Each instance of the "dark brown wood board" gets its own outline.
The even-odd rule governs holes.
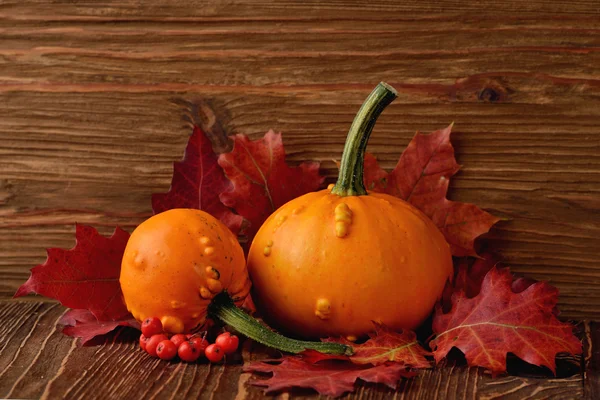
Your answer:
[[[4,326],[0,333],[0,398],[41,398],[45,399],[66,398],[74,399],[101,398],[145,398],[162,399],[185,398],[218,399],[255,399],[263,397],[261,389],[247,384],[255,380],[250,374],[242,373],[241,360],[237,359],[226,365],[172,363],[153,359],[138,348],[134,333],[123,330],[99,346],[79,347],[75,340],[62,334],[55,324],[65,311],[61,305],[44,302],[4,302],[0,303],[0,313]],[[584,379],[576,361],[566,360],[559,364],[559,378],[551,379],[533,375],[492,377],[481,369],[467,367],[461,364],[450,363],[429,371],[424,371],[416,378],[402,383],[397,392],[378,385],[357,385],[357,392],[341,397],[349,399],[430,399],[434,398],[453,399],[477,398],[482,399],[576,399],[583,398],[585,388],[595,392],[590,385],[598,384],[597,379],[584,387]],[[581,327],[594,335],[583,335],[584,343],[591,355],[597,343],[597,324],[586,324]],[[261,359],[266,356],[262,348],[245,345],[242,354],[245,360]],[[283,395],[278,398],[327,398],[315,395],[310,390]]]
[[[75,222],[91,224],[107,235],[118,225],[130,231],[151,213],[150,194],[168,190],[173,161],[180,159],[200,102],[209,104],[226,133],[245,133],[256,139],[270,128],[282,132],[290,164],[317,159],[331,182],[349,125],[362,100],[380,79],[398,88],[400,97],[386,110],[375,128],[369,147],[385,168],[391,168],[416,130],[430,131],[455,122],[453,141],[462,170],[452,179],[450,199],[475,203],[503,219],[484,241],[502,256],[514,271],[538,279],[547,279],[561,290],[561,318],[597,320],[600,312],[600,12],[597,0],[561,1],[332,1],[160,1],[144,4],[132,1],[38,1],[0,1],[0,298],[8,299],[27,277],[29,268],[45,260],[45,247],[72,247]],[[102,349],[80,349],[52,329],[62,309],[34,302],[2,305],[1,314],[19,324],[0,350],[0,396],[35,397],[45,393],[81,397],[99,390],[101,384],[90,379],[92,372],[70,371],[69,364],[81,359],[90,369],[116,375],[116,364],[132,364],[159,379],[148,396],[169,397],[168,391],[199,393],[202,376],[209,376],[204,393],[234,394],[239,388],[254,397],[260,392],[240,384],[239,369],[167,366],[126,353],[126,343]],[[493,398],[504,390],[517,398],[546,398],[532,381],[511,377],[491,381],[480,371],[450,367],[421,377],[396,394],[397,398],[470,397]],[[583,395],[583,379],[540,382],[558,389],[547,394],[560,398]],[[586,394],[598,393],[597,364],[590,357],[585,382]],[[138,377],[133,375],[102,389],[121,396]],[[391,394],[383,389],[366,387],[357,393],[358,398],[380,398]],[[20,347],[28,335],[47,345],[41,353],[34,347]],[[588,342],[599,336],[591,323]],[[38,377],[54,377],[63,370],[53,382]]]

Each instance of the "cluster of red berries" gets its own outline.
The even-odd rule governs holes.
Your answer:
[[[218,336],[213,344],[209,344],[206,338],[188,334],[176,334],[169,338],[163,331],[163,327],[161,321],[155,317],[145,319],[141,326],[142,333],[139,341],[140,347],[150,355],[154,357],[158,357],[164,360],[171,360],[178,356],[182,361],[189,362],[194,362],[204,355],[211,362],[220,362],[226,354],[231,354],[235,352],[239,345],[239,338],[226,331]]]

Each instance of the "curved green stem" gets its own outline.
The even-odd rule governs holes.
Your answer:
[[[383,82],[380,82],[367,98],[358,112],[350,128],[346,141],[342,157],[338,179],[331,192],[340,196],[355,196],[366,195],[367,191],[363,183],[364,161],[364,154],[369,138],[377,119],[383,110],[397,97],[397,93],[394,88]]]
[[[230,326],[242,334],[264,345],[283,351],[291,353],[299,353],[305,350],[310,349],[316,350],[322,353],[338,355],[352,355],[353,349],[349,346],[337,343],[302,341],[288,338],[272,331],[252,317],[236,306],[231,298],[226,292],[222,292],[213,299],[209,307],[209,315],[213,318],[218,319]]]

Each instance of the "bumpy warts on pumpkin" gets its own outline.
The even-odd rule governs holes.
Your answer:
[[[363,184],[363,158],[368,139],[378,116],[396,96],[394,89],[385,84],[380,84],[365,101],[349,131],[337,183],[322,191],[310,193],[288,202],[268,218],[254,238],[248,257],[248,268],[253,284],[253,299],[266,320],[276,328],[306,337],[339,336],[361,337],[373,329],[372,320],[383,323],[394,329],[412,329],[420,325],[430,313],[452,271],[452,261],[449,247],[443,236],[430,219],[410,204],[393,196],[377,193],[367,193]]]
[[[233,234],[216,219],[201,211],[188,209],[173,209],[157,215],[142,223],[134,232],[128,242],[123,258],[120,282],[128,309],[136,319],[141,321],[150,316],[158,316],[166,332],[173,333],[189,332],[201,326],[207,317],[207,308],[212,299],[225,289],[239,304],[247,295],[251,286],[245,266],[244,254]]]

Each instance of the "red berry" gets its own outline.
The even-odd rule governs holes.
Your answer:
[[[176,345],[177,349],[183,342],[187,341],[187,338],[185,334],[175,334],[169,339]]]
[[[178,350],[178,354],[182,361],[189,362],[195,362],[198,358],[204,354],[204,351],[200,349],[192,343],[188,341],[184,341],[179,347]]]
[[[156,353],[158,357],[164,360],[170,360],[174,358],[177,354],[178,350],[176,345],[172,341],[167,339],[160,342],[156,349]]]
[[[158,344],[165,340],[169,340],[167,336],[163,334],[157,334],[150,337],[150,338],[146,343],[146,352],[153,357],[157,357],[157,348]]]
[[[212,363],[221,361],[224,356],[224,353],[220,346],[219,346],[215,344],[212,344],[207,347],[205,351],[205,355],[209,361],[214,362]]]
[[[141,347],[145,352],[147,343],[150,338],[145,336],[144,334],[141,334],[139,340],[140,347]]]
[[[195,336],[188,340],[192,344],[200,351],[201,355],[204,355],[205,351],[209,344],[208,340],[206,340],[206,338]]]
[[[226,353],[224,354],[229,354],[234,353],[237,349],[239,345],[239,339],[236,335],[232,335],[228,332],[224,332],[217,337],[214,343],[219,346]]]
[[[145,318],[141,326],[142,333],[147,337],[150,337],[154,335],[159,334],[163,332],[163,327],[161,321],[155,317]]]

